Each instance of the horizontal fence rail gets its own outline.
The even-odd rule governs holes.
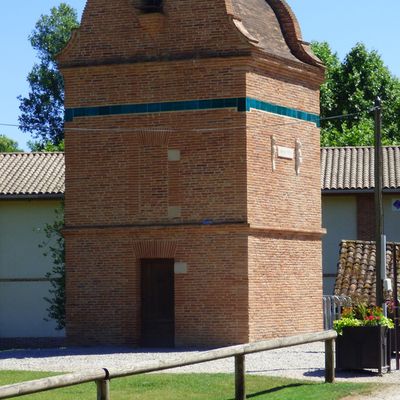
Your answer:
[[[14,384],[0,387],[0,399],[6,399],[80,384],[94,381],[97,385],[97,400],[110,400],[110,390],[109,379],[118,378],[197,364],[231,357],[235,357],[235,376],[236,400],[242,400],[246,399],[244,385],[245,381],[244,377],[245,371],[244,365],[245,361],[245,355],[265,351],[321,341],[325,341],[325,381],[330,383],[334,381],[334,367],[333,344],[337,336],[336,331],[331,330],[322,332],[305,334],[256,342],[247,344],[227,347],[184,356],[168,361],[159,360],[141,363],[131,368],[120,369],[116,368],[109,369],[99,368],[77,372]]]

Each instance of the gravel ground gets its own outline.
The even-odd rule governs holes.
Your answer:
[[[397,386],[391,386],[384,390],[377,392],[372,395],[368,397],[360,396],[344,399],[342,400],[399,400],[400,398],[399,387]]]
[[[110,369],[130,367],[151,360],[167,360],[179,358],[184,354],[195,354],[200,350],[189,349],[173,351],[158,349],[105,348],[69,348],[33,350],[16,350],[0,351],[0,370],[21,370],[44,371],[69,372],[90,368],[106,368]],[[314,343],[289,348],[269,351],[246,356],[246,372],[254,374],[287,377],[320,381],[324,381],[324,343]],[[386,373],[381,377],[372,371],[364,371],[355,373],[339,372],[337,376],[337,381],[370,382],[392,384],[400,384],[400,371],[395,371],[395,363],[393,359],[391,373]],[[233,372],[234,368],[233,358],[221,360],[173,369],[166,372],[179,372],[183,373],[196,372]],[[371,398],[378,400],[391,400],[400,399],[400,386],[387,386],[387,394],[376,395]],[[364,400],[362,396],[353,399]]]
[[[169,360],[178,358],[185,354],[196,354],[200,350],[190,349],[177,350],[151,349],[140,349],[109,347],[99,347],[89,348],[82,347],[76,348],[17,350],[0,351],[0,370],[23,370],[69,372],[90,368],[123,368],[132,366],[151,360]],[[267,351],[246,356],[246,369],[248,373],[314,380],[319,381],[324,379],[324,346],[322,342],[281,349]],[[395,363],[393,359],[392,372],[386,373],[381,377],[372,371],[363,371],[356,373],[349,373],[339,372],[336,377],[340,381],[375,382],[384,383],[400,383],[400,371],[395,371]],[[173,369],[167,372],[233,372],[234,368],[233,358],[220,360]]]

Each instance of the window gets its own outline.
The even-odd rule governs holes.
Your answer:
[[[142,0],[141,5],[141,10],[146,13],[149,13],[162,12],[163,4],[163,0]]]

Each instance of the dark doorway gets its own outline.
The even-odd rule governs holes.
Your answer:
[[[147,347],[173,347],[175,336],[174,283],[174,259],[141,259],[141,307],[142,313],[141,328],[141,345]]]

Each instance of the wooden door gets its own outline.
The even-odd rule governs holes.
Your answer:
[[[147,347],[173,347],[175,336],[174,283],[174,260],[170,259],[143,259],[141,262],[141,308],[142,312],[141,325],[141,345]]]

